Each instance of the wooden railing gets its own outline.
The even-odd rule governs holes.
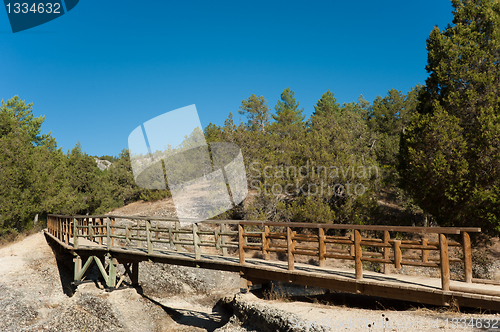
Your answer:
[[[183,247],[192,247],[197,260],[201,259],[202,247],[212,248],[210,254],[238,255],[240,264],[245,265],[246,252],[260,253],[263,259],[271,261],[271,253],[281,254],[288,261],[288,270],[294,270],[295,266],[296,256],[316,256],[319,267],[325,267],[328,259],[354,260],[355,276],[358,280],[363,278],[363,262],[373,262],[382,264],[387,274],[389,264],[398,269],[405,265],[427,267],[440,269],[442,290],[450,290],[450,263],[462,263],[464,274],[463,280],[468,283],[472,282],[472,268],[470,232],[480,232],[480,228],[386,226],[318,224],[220,220],[212,220],[181,224],[177,219],[142,216],[114,216],[110,215],[90,216],[72,216],[48,215],[48,232],[62,242],[77,249],[84,245],[82,239],[104,246],[108,249],[130,245],[147,249],[148,254],[152,254],[154,249],[166,244],[170,245],[170,249],[181,251]],[[433,241],[425,236],[419,240],[402,240],[400,233],[410,234],[414,233],[434,235],[438,239]],[[450,257],[448,250],[450,246],[460,248],[459,257]],[[458,235],[460,242],[448,239],[449,235]],[[328,235],[335,230],[346,235]]]

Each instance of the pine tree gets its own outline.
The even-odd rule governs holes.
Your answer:
[[[266,128],[269,123],[270,117],[270,113],[269,108],[266,101],[263,96],[257,96],[253,94],[245,100],[242,101],[239,111],[238,110],[239,114],[245,115],[247,117],[249,126],[252,130],[261,132],[266,133]]]
[[[273,115],[273,119],[279,124],[285,127],[288,126],[302,123],[305,117],[302,113],[304,109],[299,109],[299,103],[295,101],[294,94],[295,94],[290,88],[286,88],[281,94],[281,99],[277,103],[275,107],[276,115]]]
[[[320,100],[318,100],[317,104],[314,106],[315,110],[313,114],[314,116],[319,115],[324,115],[334,113],[336,113],[340,111],[340,106],[336,99],[335,97],[334,99],[334,93],[329,90],[322,95],[322,96]]]
[[[454,14],[453,24],[441,32],[436,26],[427,40],[428,62],[426,68],[430,75],[419,97],[418,113],[406,129],[402,139],[400,167],[404,186],[411,193],[422,208],[433,215],[441,225],[469,226],[474,225],[481,226],[485,232],[500,233],[500,11],[500,0],[453,0]]]

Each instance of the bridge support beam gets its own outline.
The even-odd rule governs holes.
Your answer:
[[[111,288],[115,288],[116,284],[116,272],[118,263],[117,259],[110,256],[109,257],[109,267],[108,272],[107,287]]]
[[[246,293],[250,290],[259,289],[265,287],[265,286],[270,284],[271,282],[270,280],[252,277],[249,277],[242,272],[240,272],[240,292],[242,293]]]
[[[136,262],[132,263],[132,272],[130,278],[131,276],[132,285],[134,286],[138,286],[139,284],[139,262]]]
[[[79,255],[75,255],[77,256],[73,258],[74,264],[74,281],[79,281],[78,278],[78,276],[82,268],[82,260],[80,256]]]
[[[116,258],[114,258],[110,255],[108,255],[109,259],[109,263],[108,266],[105,266],[105,256],[97,257],[99,256],[89,256],[82,259],[82,257],[75,253],[74,262],[74,283],[78,283],[82,281],[86,272],[87,272],[90,266],[94,263],[98,266],[100,272],[105,282],[107,288],[116,288],[116,274],[118,262]],[[85,263],[82,268],[82,262],[85,261]]]

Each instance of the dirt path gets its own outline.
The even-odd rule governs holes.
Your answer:
[[[70,270],[60,262],[56,261],[54,254],[42,233],[37,233],[18,242],[0,249],[0,331],[79,331],[137,331],[141,332],[154,331],[208,331],[198,322],[194,321],[195,315],[182,315],[182,310],[189,310],[189,301],[185,300],[175,303],[175,298],[164,301],[165,305],[161,305],[161,299],[157,304],[153,297],[143,296],[132,288],[109,292],[99,288],[93,282],[79,285],[74,295],[70,286],[72,276]],[[212,307],[200,305],[194,308],[191,302],[191,310],[206,314],[212,314]],[[180,311],[180,316],[172,318],[176,310]],[[213,326],[212,331],[215,327],[208,318],[206,323]],[[221,317],[215,317],[220,323]]]

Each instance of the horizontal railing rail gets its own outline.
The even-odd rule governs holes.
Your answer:
[[[63,243],[77,249],[90,245],[100,245],[108,250],[114,247],[134,246],[147,249],[148,254],[152,254],[155,249],[165,248],[160,245],[169,245],[172,250],[182,251],[182,247],[191,247],[197,260],[201,259],[202,253],[238,256],[240,264],[245,265],[247,251],[259,252],[264,260],[271,260],[271,253],[275,253],[279,259],[285,255],[289,271],[295,270],[296,256],[307,256],[316,257],[319,267],[326,267],[327,260],[334,259],[354,261],[355,276],[358,280],[363,278],[363,262],[381,263],[386,274],[390,265],[399,270],[403,265],[440,268],[442,290],[449,290],[450,280],[450,263],[463,263],[464,281],[470,284],[473,280],[470,236],[470,232],[480,232],[480,228],[466,227],[426,227],[293,223],[223,220],[210,220],[183,222],[173,218],[146,216],[118,216],[114,215],[76,216],[48,215],[47,231]],[[404,233],[435,234],[437,241],[424,237],[419,240],[409,240],[391,237],[391,233]],[[458,257],[449,257],[449,247],[456,247],[460,249]],[[346,235],[329,235],[327,230],[339,230]],[[448,239],[449,235],[460,235],[461,242]]]

